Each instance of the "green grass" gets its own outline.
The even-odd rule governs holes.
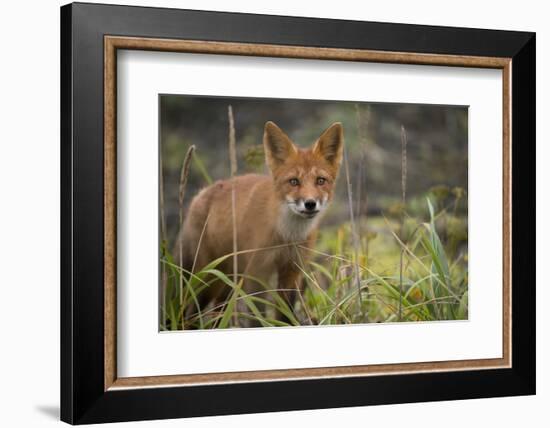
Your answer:
[[[245,293],[241,285],[246,276],[240,275],[234,280],[232,272],[222,272],[218,267],[230,254],[215,260],[199,271],[191,273],[178,266],[163,243],[161,250],[161,265],[164,272],[165,296],[161,305],[161,330],[229,328],[240,327],[252,321],[256,325],[270,327],[296,325],[325,325],[382,322],[405,322],[468,319],[467,217],[457,215],[457,208],[465,194],[459,192],[453,197],[432,192],[420,203],[416,200],[406,207],[385,211],[381,216],[355,219],[361,232],[358,252],[353,247],[350,223],[344,223],[338,226],[321,226],[319,239],[307,264],[300,267],[305,285],[293,308],[268,284],[257,281],[261,290],[252,294]],[[199,307],[199,297],[215,281],[222,281],[231,291],[225,302],[216,307]],[[277,313],[284,314],[288,322],[278,321]],[[360,276],[358,283],[356,273]]]

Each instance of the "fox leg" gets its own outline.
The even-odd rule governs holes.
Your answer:
[[[278,274],[278,294],[287,304],[291,312],[294,312],[294,305],[297,297],[297,293],[300,293],[302,288],[301,284],[302,282],[302,278],[301,271],[295,266],[290,266],[286,265],[279,269]],[[290,324],[290,320],[286,315],[279,311],[278,310],[276,315],[278,320],[286,322]]]
[[[253,312],[248,306],[243,297],[236,302],[236,308],[237,312],[241,315],[238,321],[239,327],[249,328],[250,327],[261,327],[262,323],[258,320],[247,317],[247,316],[253,316]],[[254,280],[248,279],[243,280],[242,288],[247,295],[254,294],[261,291],[259,286]],[[263,303],[256,301],[254,304],[255,308],[259,311],[262,316],[265,316],[266,307]]]
[[[242,267],[241,287],[245,295],[258,295],[258,297],[265,298],[263,291],[265,291],[264,284],[268,284],[269,280],[269,276],[263,268],[263,261],[261,257],[258,257],[257,253],[253,253],[249,255],[244,255],[239,258],[239,267]],[[240,315],[238,322],[240,327],[262,327],[261,320],[249,318],[255,314],[246,303],[246,297],[237,300],[236,308]],[[254,306],[260,313],[262,317],[266,315],[266,305],[260,301],[255,301]]]

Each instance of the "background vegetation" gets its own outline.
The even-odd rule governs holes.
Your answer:
[[[468,112],[466,107],[425,105],[183,96],[164,95],[160,98],[162,199],[161,204],[161,292],[160,329],[215,328],[238,327],[251,320],[261,326],[339,324],[350,323],[468,319],[468,230],[467,226]],[[299,146],[309,146],[332,122],[339,121],[344,125],[347,161],[341,170],[334,201],[323,221],[311,262],[302,268],[306,285],[293,309],[265,284],[262,293],[247,296],[240,287],[242,278],[233,281],[232,272],[218,271],[219,259],[197,273],[184,271],[171,256],[181,219],[190,201],[200,188],[231,175],[229,129],[235,132],[235,150],[238,173],[256,172],[267,173],[262,145],[263,126],[267,120],[275,121]],[[199,308],[197,297],[215,279],[224,281],[232,290],[226,302],[218,307]],[[187,171],[182,175],[185,155],[193,144],[196,151],[189,157]],[[276,310],[288,316],[289,324],[276,320]],[[185,195],[180,208],[180,189],[183,176],[185,183]],[[228,115],[229,104],[233,110],[234,124],[230,126]]]

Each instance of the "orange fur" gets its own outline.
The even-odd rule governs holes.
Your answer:
[[[271,172],[270,176],[251,174],[217,182],[199,192],[192,201],[179,237],[182,241],[184,268],[197,271],[212,261],[233,251],[232,209],[231,198],[233,185],[235,189],[236,207],[237,243],[238,251],[255,250],[238,255],[238,273],[249,275],[267,283],[274,277],[278,278],[278,289],[301,289],[300,267],[307,260],[309,252],[299,246],[311,247],[314,242],[320,218],[332,198],[343,152],[343,130],[340,122],[330,126],[310,148],[302,149],[293,144],[286,134],[272,122],[266,122],[263,140],[267,164]],[[210,303],[219,304],[226,298],[230,288],[221,282],[211,285],[203,295],[202,304]],[[255,281],[245,281],[244,286],[247,292],[259,291],[262,287]],[[218,268],[230,275],[233,271],[231,256]],[[281,292],[282,296],[292,305],[297,292]]]

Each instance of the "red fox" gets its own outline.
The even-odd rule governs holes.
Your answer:
[[[309,149],[298,148],[277,125],[270,121],[265,124],[263,139],[266,162],[271,175],[248,174],[217,182],[202,190],[193,198],[178,240],[181,240],[183,267],[189,270],[197,271],[216,259],[233,252],[232,186],[235,192],[236,235],[239,254],[237,262],[238,273],[257,280],[245,280],[243,287],[249,293],[262,290],[259,280],[267,284],[276,275],[279,292],[292,309],[296,296],[296,292],[301,289],[301,267],[306,263],[315,240],[319,222],[332,198],[342,158],[344,141],[342,124],[334,122]],[[201,306],[222,304],[231,288],[221,282],[210,285],[200,296]],[[228,257],[218,268],[230,276],[233,271],[232,257]],[[177,249],[175,261],[180,257]]]

